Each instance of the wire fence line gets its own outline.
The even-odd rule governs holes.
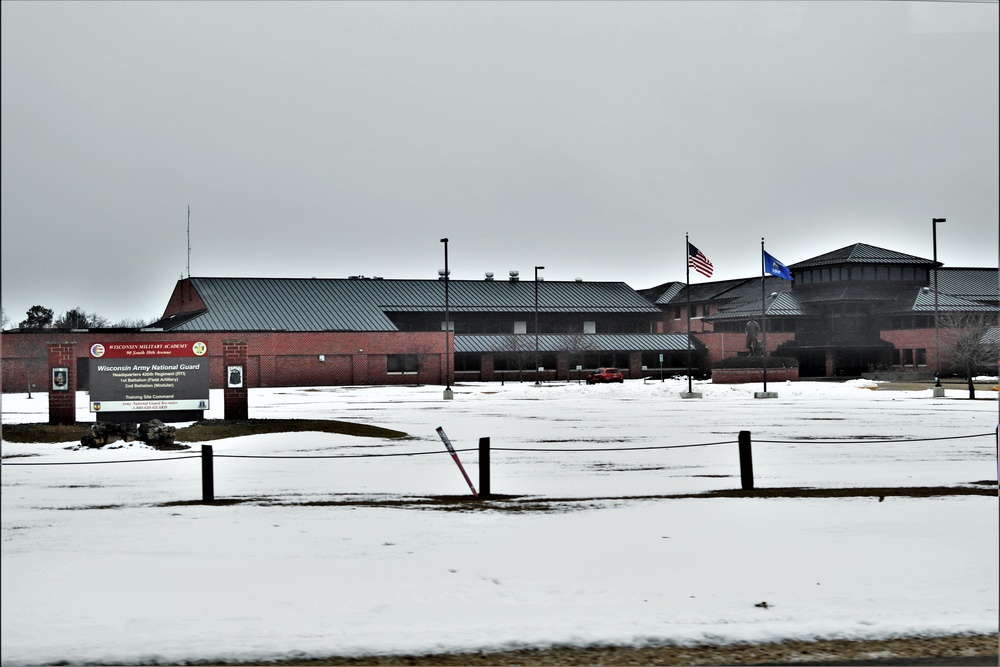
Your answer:
[[[671,445],[659,445],[605,448],[564,448],[490,447],[491,452],[550,453],[616,452],[662,450],[718,446],[738,444],[739,440],[726,440],[717,442]],[[384,458],[435,455],[448,454],[446,449],[429,451],[382,453],[319,455],[271,455],[249,454],[213,454],[214,458],[271,459],[300,459],[305,460],[334,459]],[[856,444],[907,443],[929,442],[990,437],[997,437],[995,432],[931,438],[899,439],[815,440],[771,440],[757,439],[753,441],[758,444],[836,444],[841,445]],[[204,455],[200,454],[186,454],[161,458],[102,461],[26,462],[0,461],[1,466],[35,466],[90,465],[163,462],[187,459],[200,459]],[[480,448],[455,448],[455,452],[479,452]]]

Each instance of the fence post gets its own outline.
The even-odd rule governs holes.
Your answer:
[[[206,503],[214,502],[214,482],[213,449],[211,445],[202,445],[202,486],[203,502]]]
[[[753,473],[751,443],[751,433],[748,431],[739,431],[739,453],[741,476],[742,490],[753,490],[754,486]]]
[[[490,437],[481,437],[479,441],[479,485],[480,497],[485,498],[489,498],[491,492],[490,483]]]

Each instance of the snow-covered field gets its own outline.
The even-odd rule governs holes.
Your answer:
[[[2,665],[248,660],[488,649],[555,645],[699,643],[998,632],[998,507],[996,495],[874,498],[648,498],[740,488],[738,432],[752,432],[755,487],[965,487],[997,478],[997,393],[969,402],[958,389],[934,399],[929,391],[893,391],[867,383],[802,382],[769,386],[778,399],[753,399],[761,385],[696,385],[702,399],[680,399],[686,380],[613,385],[487,383],[456,385],[454,400],[442,400],[442,387],[316,387],[250,391],[250,417],[335,419],[377,425],[409,433],[412,439],[387,440],[314,433],[251,436],[213,442],[216,499],[262,499],[264,503],[183,504],[201,499],[200,442],[189,451],[159,452],[137,443],[86,451],[69,442],[56,445],[2,443]],[[450,437],[473,483],[478,486],[477,440],[490,436],[492,493],[560,501],[540,510],[513,511],[516,501],[500,501],[474,512],[412,504],[368,505],[352,502],[469,495],[469,488],[434,430],[440,425]],[[47,422],[47,395],[2,396],[3,423]],[[213,391],[209,418],[223,417],[222,391]],[[93,422],[81,392],[79,420]]]

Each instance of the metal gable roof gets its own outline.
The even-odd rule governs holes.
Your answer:
[[[935,271],[931,271],[930,282],[930,289],[934,289],[936,275],[940,288],[941,293],[967,298],[979,301],[997,302],[1000,298],[1000,270],[989,268],[959,268],[940,268]]]
[[[676,282],[671,284],[663,291],[658,295],[654,301],[657,304],[664,304],[668,303],[685,288],[685,284],[683,283]]]
[[[757,298],[737,301],[719,309],[718,313],[703,319],[710,322],[737,319],[753,318],[761,316],[761,304],[759,292]],[[768,293],[766,313],[766,317],[789,317],[805,315],[805,311],[794,294],[787,292],[772,296]]]
[[[206,306],[206,310],[187,319],[179,316],[163,320],[156,325],[179,331],[393,331],[397,329],[386,313],[395,312],[444,312],[445,281],[435,280],[227,278],[191,278],[190,282]],[[590,312],[659,314],[659,310],[624,283],[538,282],[539,312]],[[529,312],[535,309],[535,285],[533,281],[448,281],[449,308],[457,312]]]
[[[645,352],[688,351],[688,337],[683,334],[588,334],[578,335],[556,334],[542,334],[538,336],[539,352],[549,352],[576,351],[582,352],[597,351]],[[535,336],[531,334],[489,334],[485,335],[456,335],[454,339],[455,353],[490,353],[533,352],[535,348]],[[692,342],[691,349],[696,349],[696,345]]]
[[[823,266],[828,266],[848,264],[889,264],[934,266],[934,261],[877,247],[862,243],[858,243],[788,266],[792,270]]]
[[[1000,312],[1000,307],[976,302],[947,294],[939,293],[937,301],[937,307],[940,312]],[[915,296],[911,296],[908,302],[912,304],[909,309],[915,312],[933,312],[935,308],[934,291],[928,288],[917,289]]]
[[[585,312],[660,313],[658,309],[623,282],[539,281],[537,285],[538,305],[540,312]],[[450,309],[466,312],[519,312],[534,311],[536,287],[534,281],[462,281],[450,280],[448,297]],[[426,310],[433,309],[444,310],[444,281],[411,281],[415,283],[421,282],[428,291],[423,299],[385,302],[379,304],[387,311]],[[388,284],[402,281],[383,281]]]
[[[381,310],[373,307],[360,281],[345,280],[334,286],[333,281],[317,279],[190,278],[192,285],[206,306],[206,313],[172,330],[227,331],[391,331],[397,329]]]

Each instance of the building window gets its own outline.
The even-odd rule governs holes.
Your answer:
[[[386,356],[387,368],[387,373],[392,374],[416,374],[419,369],[419,357],[415,354],[395,354]]]
[[[679,307],[675,307],[674,310],[674,319],[676,320],[680,320],[681,318],[681,308]]]
[[[527,334],[527,321],[514,321],[514,334]]]
[[[917,366],[927,366],[926,349],[921,348],[916,350],[917,358]]]
[[[583,334],[596,334],[596,321],[583,321]]]
[[[464,372],[481,371],[481,362],[482,358],[480,354],[474,353],[461,353],[455,355],[454,364],[454,370],[457,372]]]
[[[902,365],[906,367],[913,367],[913,349],[906,349],[902,350],[903,356]]]

